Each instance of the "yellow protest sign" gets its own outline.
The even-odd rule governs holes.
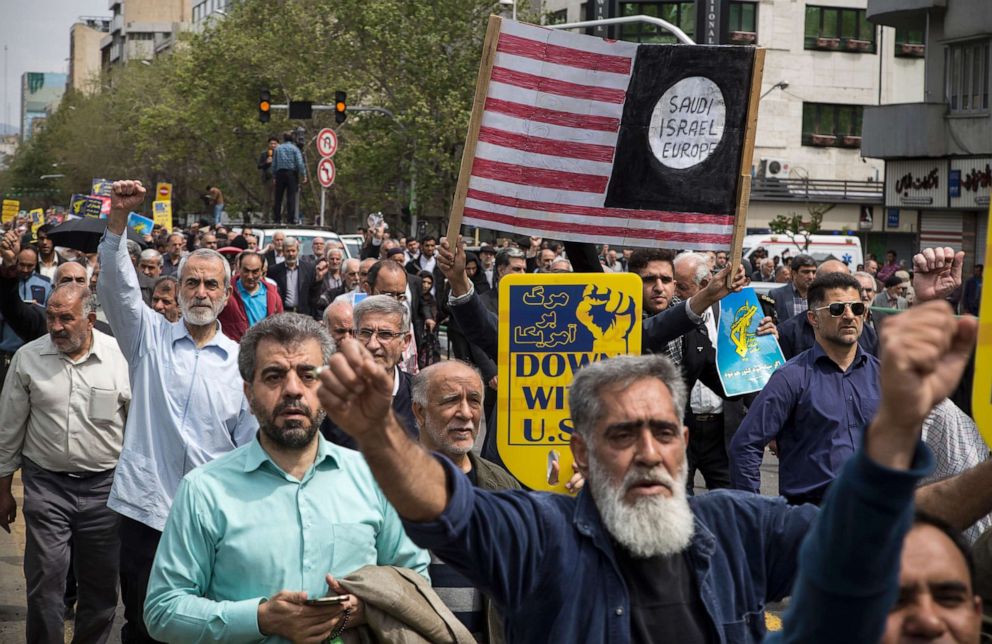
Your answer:
[[[163,182],[158,182],[156,185],[155,201],[171,201],[171,198],[173,187],[171,183]]]
[[[10,200],[4,199],[2,202],[2,223],[6,223],[13,220],[17,215],[20,209],[20,202],[17,200]]]
[[[986,444],[992,447],[992,294],[991,290],[982,288],[979,312],[979,334],[974,369],[972,396],[972,414],[979,430]],[[992,227],[987,234],[985,255],[986,259],[992,257]],[[992,204],[988,215],[992,219]]]
[[[29,211],[32,219],[31,232],[33,238],[37,238],[37,230],[45,223],[44,210],[42,209],[36,209]]]
[[[153,202],[153,219],[155,224],[159,224],[167,230],[171,232],[172,228],[172,220],[171,201],[165,200],[157,200]]]
[[[500,280],[497,444],[499,455],[511,473],[525,485],[533,489],[565,492],[564,485],[572,475],[572,456],[569,445],[573,428],[567,401],[568,389],[576,372],[583,366],[618,355],[639,354],[641,349],[641,282],[635,274],[541,274],[508,275]]]

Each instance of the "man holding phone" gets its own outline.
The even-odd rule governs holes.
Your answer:
[[[145,620],[150,634],[159,640],[189,642],[212,641],[239,642],[283,638],[296,642],[320,642],[364,621],[364,605],[348,592],[335,580],[367,565],[406,567],[426,576],[429,555],[409,541],[394,508],[386,501],[361,454],[326,442],[317,431],[324,414],[317,399],[317,368],[327,363],[334,346],[323,326],[306,315],[280,314],[252,326],[241,340],[239,363],[245,394],[260,426],[257,439],[189,473],[181,483],[154,560],[145,606]],[[324,595],[347,598],[313,600]]]

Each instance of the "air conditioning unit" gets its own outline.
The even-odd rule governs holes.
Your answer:
[[[788,176],[789,172],[789,166],[787,162],[781,159],[775,158],[763,158],[760,162],[760,167],[759,174],[766,178],[784,178]]]

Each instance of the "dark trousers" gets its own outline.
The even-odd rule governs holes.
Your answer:
[[[147,587],[154,558],[162,533],[140,522],[122,516],[120,524],[120,572],[121,590],[125,611],[125,622],[121,632],[121,642],[126,644],[158,642],[149,636],[143,617],[143,609]]]
[[[117,603],[118,562],[117,558],[119,515],[105,507],[113,480],[113,470],[82,478],[46,471],[25,458],[23,464],[24,506],[26,537],[24,560],[27,596],[26,641],[32,643],[62,643],[64,639],[64,598],[67,571],[72,559],[78,586],[78,607],[76,612],[73,642],[106,642],[110,635]],[[69,540],[72,540],[75,557],[70,557]]]
[[[287,211],[286,222],[296,224],[296,209],[298,185],[298,177],[296,172],[285,170],[279,170],[275,175],[275,190],[273,216],[275,223],[282,223],[282,204],[284,195],[286,199]]]
[[[725,444],[724,414],[697,414],[689,412],[686,418],[686,423],[689,430],[689,442],[687,451],[688,463],[688,472],[687,485],[691,494],[693,486],[693,480],[697,469],[702,473],[708,490],[731,487],[729,468],[729,459]]]

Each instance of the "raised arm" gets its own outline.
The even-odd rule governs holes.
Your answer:
[[[150,330],[159,320],[165,321],[144,303],[136,273],[127,250],[125,230],[129,212],[139,208],[144,198],[145,190],[140,181],[118,181],[113,184],[111,199],[111,209],[106,233],[98,248],[101,271],[97,284],[97,290],[102,306],[115,337],[128,362],[133,364],[143,342],[147,341]]]
[[[345,340],[320,376],[322,385],[318,393],[322,406],[335,423],[355,439],[381,488],[402,518],[420,522],[432,521],[442,514],[448,502],[446,475],[441,465],[406,432],[391,410],[393,377],[374,362],[371,355],[356,340]]]
[[[888,614],[898,597],[901,547],[912,524],[914,489],[932,467],[933,458],[920,440],[923,423],[929,412],[957,386],[978,332],[975,318],[955,319],[946,302],[928,302],[888,320],[882,338],[882,398],[877,415],[866,432],[865,445],[844,467],[841,475],[830,488],[818,520],[802,548],[799,575],[782,631],[769,638],[769,642],[879,642]]]

